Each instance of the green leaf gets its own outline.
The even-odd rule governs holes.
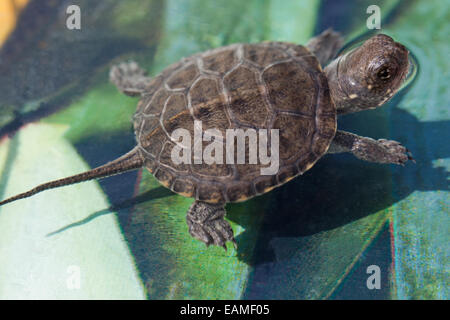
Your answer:
[[[447,246],[448,238],[448,159],[450,151],[445,139],[448,135],[449,102],[445,87],[448,82],[448,46],[445,40],[448,33],[448,10],[433,9],[427,2],[379,1],[383,20],[382,29],[410,48],[419,61],[420,71],[415,85],[388,105],[378,110],[340,118],[340,128],[375,138],[384,137],[401,141],[413,151],[418,164],[399,168],[361,162],[348,155],[325,156],[305,175],[270,193],[244,203],[227,205],[228,216],[239,243],[239,250],[207,247],[189,236],[184,216],[193,200],[167,193],[150,174],[144,171],[137,189],[140,194],[131,215],[121,219],[121,228],[127,242],[126,248],[113,214],[94,215],[99,212],[105,213],[109,204],[96,183],[86,183],[52,191],[0,208],[0,258],[7,263],[0,267],[0,297],[114,297],[123,290],[123,297],[146,297],[152,299],[305,299],[330,298],[351,275],[359,260],[387,220],[392,217],[394,232],[394,298],[448,298]],[[139,48],[130,48],[141,64],[155,74],[182,57],[204,50],[236,42],[256,42],[266,40],[284,40],[303,44],[315,32],[332,24],[320,16],[332,1],[236,0],[207,2],[198,0],[182,1],[147,1],[148,7],[126,5],[118,2],[97,24],[126,39],[138,39],[150,47],[145,55],[138,55]],[[79,73],[69,85],[69,90],[45,98],[55,106],[71,104],[43,120],[46,125],[28,126],[20,130],[14,141],[4,140],[0,148],[2,170],[0,190],[1,197],[25,190],[41,182],[82,171],[87,168],[69,143],[73,143],[85,157],[87,144],[94,150],[86,153],[91,163],[108,153],[110,146],[123,143],[117,136],[131,136],[131,119],[137,100],[121,95],[107,80],[106,59],[92,62],[95,74],[83,91],[78,87]],[[340,17],[349,21],[343,29],[348,40],[364,31],[369,1],[360,1]],[[81,273],[87,272],[80,291],[68,292],[66,283],[68,263],[81,266]],[[36,243],[46,252],[35,254],[32,243]],[[28,284],[30,277],[47,282],[38,289],[43,282]],[[157,27],[144,27],[151,19]],[[110,137],[111,145],[104,145],[106,137]],[[64,228],[48,238],[44,235]],[[427,30],[418,36],[417,28]],[[384,250],[379,258],[391,253]],[[67,190],[77,190],[68,196]],[[133,257],[138,271],[133,269]]]
[[[31,198],[10,204],[0,209],[0,293],[0,299],[140,299],[144,297],[144,292],[128,250],[113,212],[80,227],[71,228],[49,235],[59,229],[84,218],[87,212],[95,212],[108,207],[108,201],[96,181],[81,184],[44,192]],[[2,198],[22,192],[43,182],[85,171],[89,168],[63,136],[68,127],[52,125],[34,124],[24,128],[11,140],[3,140],[0,146],[0,165],[2,176],[0,183],[0,193]],[[79,274],[79,288],[76,288]]]

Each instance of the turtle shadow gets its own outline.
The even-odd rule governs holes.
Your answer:
[[[136,181],[138,181],[139,170],[135,170],[98,180],[98,182],[112,204],[107,208],[91,213],[84,218],[64,226],[47,234],[47,236],[51,236],[75,227],[78,227],[88,223],[93,220],[104,215],[115,213],[116,216],[122,229],[127,225],[130,213],[136,205],[149,201],[173,195],[170,190],[161,186],[135,196]],[[135,145],[135,140],[133,132],[131,129],[127,132],[121,132],[100,136],[88,137],[77,143],[75,147],[83,159],[88,163],[91,168],[97,167],[117,158],[132,149]]]
[[[82,226],[91,221],[104,215],[111,214],[115,212],[121,226],[122,226],[128,221],[130,210],[132,210],[136,205],[160,198],[163,198],[168,196],[173,195],[168,189],[161,186],[157,188],[150,190],[139,195],[122,201],[114,204],[107,208],[90,214],[84,218],[78,221],[69,224],[51,232],[46,235],[49,237],[58,234],[72,228]],[[124,181],[128,180],[131,181],[135,179],[131,175]]]
[[[449,190],[449,172],[444,168],[433,165],[434,160],[450,157],[450,145],[443,139],[450,131],[450,121],[420,122],[413,114],[396,107],[385,106],[390,113],[390,118],[395,127],[391,128],[391,134],[386,136],[384,127],[379,125],[378,117],[382,116],[382,110],[375,110],[371,112],[349,115],[339,119],[339,128],[375,138],[385,138],[399,141],[410,149],[417,163],[410,162],[403,166],[375,164],[361,161],[348,154],[326,155],[310,170],[298,178],[264,196],[268,203],[264,210],[263,222],[259,229],[254,252],[243,252],[238,246],[238,256],[247,263],[253,266],[270,263],[276,263],[276,249],[272,244],[276,238],[283,238],[285,242],[291,240],[294,247],[298,238],[312,235],[342,226],[387,208],[405,198],[415,191],[428,191]],[[247,230],[252,229],[241,216],[234,215],[231,209],[229,219],[241,225]],[[237,244],[252,240],[251,231],[243,233],[237,237]],[[397,105],[405,92],[399,94],[389,105]]]

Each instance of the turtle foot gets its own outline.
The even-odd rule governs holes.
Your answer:
[[[412,154],[407,148],[403,146],[398,142],[393,140],[379,139],[378,142],[387,149],[387,157],[390,163],[403,165],[409,160],[410,160],[415,163],[416,162],[415,160],[412,156]]]
[[[110,71],[109,77],[111,82],[122,92],[130,96],[136,96],[144,92],[147,85],[151,79],[147,75],[146,71],[139,67],[137,63],[133,61],[121,63],[112,67]]]
[[[229,223],[224,219],[226,212],[223,204],[216,205],[199,201],[195,201],[188,211],[186,219],[191,236],[205,243],[207,245],[205,246],[214,245],[222,247],[227,251],[226,242],[229,241],[233,242],[233,243],[236,248],[236,242],[234,238],[233,231]]]

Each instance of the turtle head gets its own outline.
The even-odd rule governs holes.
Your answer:
[[[389,36],[383,34],[379,34],[367,40],[359,47],[339,57],[331,63],[324,71],[327,75],[332,96],[339,114],[359,111],[367,109],[372,109],[382,105],[394,95],[401,86],[405,79],[409,69],[408,50],[401,44],[396,42]]]

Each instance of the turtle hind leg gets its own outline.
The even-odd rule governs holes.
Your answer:
[[[200,201],[195,201],[188,210],[186,218],[191,236],[203,242],[208,246],[212,244],[223,247],[226,251],[226,242],[231,241],[236,247],[236,244],[231,226],[224,218],[226,213],[224,204],[212,204]]]
[[[110,69],[109,78],[112,83],[115,84],[119,91],[127,95],[132,96],[137,96],[143,93],[146,87],[149,83],[152,78],[148,77],[146,71],[139,67],[137,63],[133,61],[129,61],[131,62],[121,63],[114,66]]]
[[[318,59],[322,67],[324,66],[334,58],[342,47],[344,43],[344,40],[340,33],[332,30],[333,29],[329,28],[316,37],[310,39],[306,45],[306,46]]]

